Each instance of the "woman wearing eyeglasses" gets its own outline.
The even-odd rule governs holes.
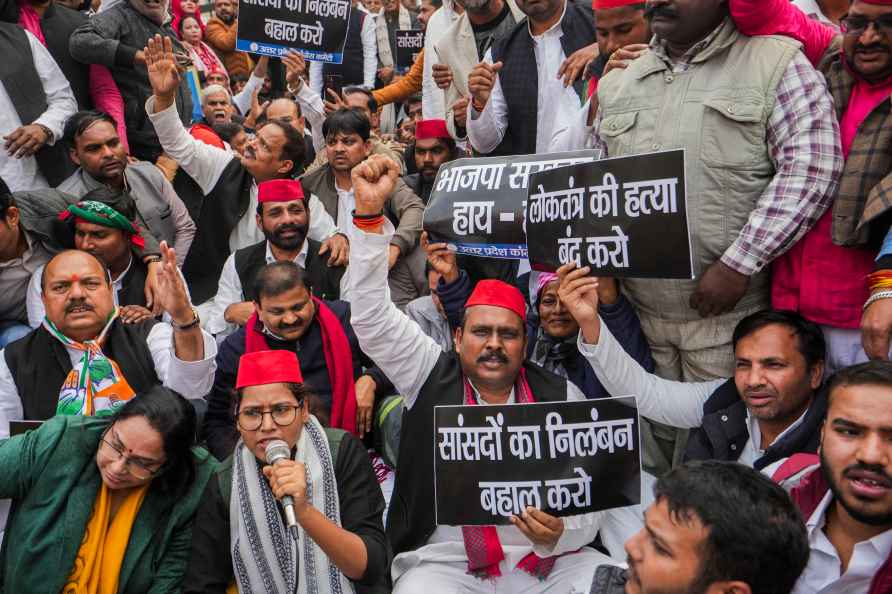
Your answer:
[[[185,399],[160,385],[128,401],[113,417],[56,416],[35,430],[0,442],[0,498],[12,498],[12,511],[8,522],[0,568],[3,577],[0,591],[8,593],[59,593],[98,594],[172,592],[179,588],[188,560],[193,517],[203,491],[218,463],[203,449],[192,448],[196,427],[195,411]]]
[[[240,436],[233,455],[224,461],[209,484],[196,515],[191,557],[183,588],[184,594],[277,592],[366,593],[389,592],[390,555],[382,524],[384,500],[365,449],[356,438],[342,430],[324,428],[308,410],[308,393],[294,351],[277,350],[246,353],[239,359],[235,416]],[[267,466],[267,447],[273,448],[276,440],[284,441],[291,456]],[[286,512],[281,502],[285,496],[291,497],[298,530],[291,531],[286,524]]]

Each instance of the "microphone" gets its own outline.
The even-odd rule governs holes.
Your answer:
[[[286,442],[282,440],[271,440],[268,444],[265,450],[266,454],[266,462],[271,465],[275,465],[281,461],[291,459],[291,450]],[[298,529],[292,496],[286,495],[281,498],[281,503],[284,508],[286,523],[293,538],[297,541]]]

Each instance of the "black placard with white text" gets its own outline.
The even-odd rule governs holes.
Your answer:
[[[568,402],[475,406],[435,406],[435,452],[436,522],[440,525],[492,525],[509,524],[511,515],[518,515],[531,505],[559,518],[638,504],[641,498],[641,471],[639,421],[634,397],[627,397]]]
[[[527,186],[531,175],[537,172],[570,165],[595,161],[600,153],[596,150],[582,150],[573,152],[533,155],[457,159],[441,166],[425,211],[423,226],[434,242],[445,242],[460,254],[483,257],[509,259],[527,259],[527,248],[523,222],[527,195]]]
[[[418,55],[424,47],[424,32],[420,30],[396,30],[396,67],[400,72],[404,72],[410,69]]]
[[[615,277],[677,279],[693,279],[692,253],[687,215],[684,149],[609,159],[540,172],[531,176],[526,204],[526,228],[530,263],[534,270],[551,271],[572,260],[580,266],[592,266],[592,274]]]
[[[249,53],[279,57],[291,49],[301,52],[306,59],[337,64],[342,63],[351,10],[351,0],[239,0],[238,24],[236,49]]]

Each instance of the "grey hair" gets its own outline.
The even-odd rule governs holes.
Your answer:
[[[232,96],[229,90],[223,86],[218,84],[213,84],[204,88],[203,90],[201,102],[203,107],[207,105],[207,97],[211,95],[220,93],[222,92],[226,94],[230,101],[231,104],[232,100]]]

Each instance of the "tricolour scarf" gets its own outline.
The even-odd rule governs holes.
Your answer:
[[[493,579],[502,575],[498,565],[505,557],[496,527],[492,526],[462,526],[462,531],[466,553],[468,558],[468,573],[482,579]],[[543,558],[531,552],[518,563],[518,568],[541,580],[545,580],[552,570],[557,556]],[[514,386],[515,400],[518,404],[536,403],[528,382],[525,371],[522,367]],[[465,405],[479,405],[472,386],[468,379],[464,377]]]
[[[312,297],[316,310],[316,319],[320,325],[323,347],[332,393],[332,405],[330,421],[330,427],[343,429],[358,437],[356,421],[357,404],[353,376],[353,359],[349,342],[339,319],[322,300]],[[255,312],[249,319],[246,325],[245,353],[270,349],[262,332],[262,323]]]
[[[297,542],[289,535],[268,482],[261,472],[261,464],[240,439],[233,454],[233,476],[230,503],[230,547],[236,586],[241,594],[260,592],[268,594],[344,594],[354,592],[353,585],[314,541],[299,526]],[[307,502],[332,522],[340,526],[339,499],[333,461],[324,429],[315,417],[311,416],[303,426],[293,459],[306,465]]]
[[[91,416],[101,411],[114,411],[134,396],[135,392],[127,381],[117,363],[102,352],[102,346],[108,333],[118,316],[119,310],[115,308],[105,326],[97,338],[81,343],[66,336],[46,317],[43,322],[43,327],[66,347],[84,352],[79,365],[72,368],[61,387],[56,413],[62,415],[82,415]]]

